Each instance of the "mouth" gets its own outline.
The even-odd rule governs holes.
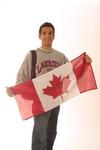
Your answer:
[[[51,41],[49,42],[53,41],[50,39],[46,39],[46,41]]]

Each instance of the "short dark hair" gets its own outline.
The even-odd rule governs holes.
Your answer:
[[[41,33],[41,31],[43,27],[52,27],[54,33],[55,31],[55,29],[52,23],[48,22],[46,22],[42,24],[39,29],[39,36]]]

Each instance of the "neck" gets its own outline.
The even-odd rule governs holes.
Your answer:
[[[41,48],[46,49],[47,50],[52,49],[52,43],[48,43],[48,44],[41,43]]]
[[[42,49],[49,50],[53,48],[50,46],[41,46]]]
[[[51,52],[53,50],[52,47],[42,47],[41,45],[40,49],[43,51],[47,52]]]

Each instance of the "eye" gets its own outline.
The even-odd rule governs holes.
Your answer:
[[[54,33],[51,31],[50,30],[49,35],[52,35]]]
[[[44,35],[47,33],[45,31],[41,33]]]

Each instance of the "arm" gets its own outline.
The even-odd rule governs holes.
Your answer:
[[[25,57],[25,58],[17,74],[16,83],[17,84],[19,84],[31,79],[31,67],[32,59],[30,51]]]
[[[64,64],[68,62],[69,61],[67,57],[63,54],[62,57],[62,64]]]
[[[31,79],[31,65],[32,61],[31,54],[30,51],[26,56],[17,74],[16,84],[19,84]],[[15,96],[14,95],[14,94],[12,90],[8,87],[6,87],[6,92],[9,97]]]

